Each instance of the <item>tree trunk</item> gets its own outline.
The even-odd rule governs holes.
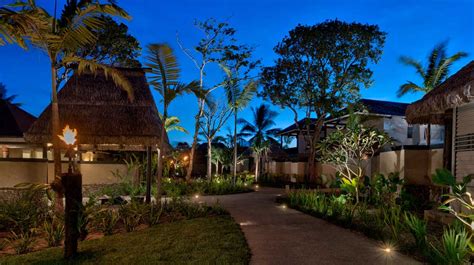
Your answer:
[[[61,184],[64,188],[66,196],[66,203],[64,220],[65,222],[65,229],[64,252],[64,258],[69,259],[74,257],[77,253],[78,244],[78,240],[80,236],[78,219],[81,213],[82,209],[82,178],[81,174],[73,173],[66,173],[61,178]]]
[[[186,175],[186,179],[188,182],[191,178],[193,168],[195,149],[196,149],[199,132],[199,122],[202,115],[203,108],[204,106],[204,102],[203,100],[199,100],[199,110],[195,118],[195,128],[191,150],[190,152],[189,163]]]
[[[255,182],[258,183],[258,179],[259,167],[259,155],[256,155],[255,158]]]
[[[164,149],[164,137],[166,133],[165,123],[168,115],[167,114],[167,106],[164,106],[162,125],[160,136],[159,150],[157,152],[157,172],[156,183],[157,187],[156,196],[157,201],[161,201],[161,191],[163,171],[163,160],[162,156],[166,155],[165,154]]]
[[[55,65],[53,63],[51,64],[52,84],[51,124],[52,129],[51,132],[51,139],[53,146],[53,154],[54,176],[54,180],[52,184],[52,188],[56,193],[56,203],[55,207],[57,211],[62,212],[64,207],[63,206],[63,200],[64,192],[63,187],[61,181],[62,170],[61,161],[61,155],[60,140],[58,136],[61,134],[60,125],[59,108],[58,104],[57,89],[57,74]]]
[[[237,155],[238,151],[237,142],[237,110],[235,110],[234,113],[234,137],[233,142],[234,146],[233,155],[233,175],[232,173],[233,178],[233,182],[234,186],[236,183],[237,165]]]
[[[208,139],[207,156],[207,175],[208,181],[211,181],[212,179],[212,159],[212,144],[211,139]]]
[[[146,196],[145,200],[148,205],[151,201],[151,161],[152,163],[151,154],[151,146],[147,146],[146,149],[146,155],[147,159],[146,166]]]
[[[320,135],[322,130],[323,120],[319,118],[315,127],[314,135],[309,137],[311,137],[310,144],[310,151],[308,159],[308,165],[309,169],[308,170],[309,174],[308,178],[309,182],[314,183],[315,183],[316,179],[316,167],[315,169],[316,161],[316,149],[315,144],[319,142],[320,140]]]

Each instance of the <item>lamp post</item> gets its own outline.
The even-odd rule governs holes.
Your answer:
[[[63,130],[63,134],[58,136],[67,146],[66,156],[69,158],[68,168],[68,172],[61,175],[61,182],[65,195],[65,232],[64,253],[64,257],[68,259],[74,257],[77,253],[79,234],[78,220],[82,210],[82,175],[75,170],[73,164],[75,155],[74,144],[76,143],[77,129],[69,129],[69,125],[67,125]]]

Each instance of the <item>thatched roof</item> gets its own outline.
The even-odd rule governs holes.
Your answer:
[[[121,73],[129,80],[133,88],[134,101],[130,101],[126,92],[115,85],[111,78],[105,78],[104,74],[99,73],[95,75],[88,73],[79,75],[75,74],[70,78],[58,94],[60,122],[61,129],[67,124],[78,130],[77,144],[106,145],[153,145],[158,144],[162,124],[153,98],[146,79],[144,69],[130,69],[120,68]],[[35,143],[51,143],[51,104],[43,112],[25,135],[27,141]],[[166,135],[165,143],[169,143]]]
[[[6,101],[0,99],[0,137],[23,137],[23,133],[27,131],[36,119],[34,116],[20,108],[20,107]]]
[[[406,113],[406,118],[409,124],[425,124],[429,123],[436,124],[444,124],[444,119],[445,111],[469,102],[474,101],[474,61],[471,61],[459,71],[451,76],[444,82],[428,93],[421,99],[408,106]]]

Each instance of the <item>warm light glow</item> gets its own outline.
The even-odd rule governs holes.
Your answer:
[[[258,184],[254,187],[259,188],[259,185]]]
[[[244,186],[247,186],[247,183],[244,183]]]
[[[62,135],[58,135],[59,138],[68,145],[72,145],[76,142],[77,130],[75,129],[70,129],[69,125],[65,125],[67,126],[63,129],[63,133]]]
[[[385,252],[390,253],[391,252],[391,248],[388,248],[388,247],[384,249]]]
[[[288,208],[287,207],[286,203],[285,205],[284,203],[281,207],[284,209]]]
[[[47,147],[50,147],[54,145],[51,143],[47,143]]]
[[[199,195],[197,194],[194,196],[197,200],[199,197]]]
[[[186,161],[190,158],[186,155],[186,156],[183,157],[183,160]]]

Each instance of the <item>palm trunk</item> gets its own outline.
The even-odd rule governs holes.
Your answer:
[[[212,144],[211,139],[208,139],[207,157],[207,175],[208,181],[211,181],[212,179],[212,159]]]
[[[52,62],[51,66],[52,80],[52,93],[51,116],[52,128],[51,133],[53,148],[54,179],[53,188],[56,193],[56,204],[55,206],[58,211],[63,211],[63,190],[61,182],[62,167],[61,164],[61,157],[60,140],[58,136],[61,134],[60,129],[60,122],[58,101],[57,92],[57,74],[55,65]]]
[[[195,118],[195,128],[191,150],[190,152],[189,163],[186,175],[186,179],[188,182],[191,178],[193,167],[195,150],[197,145],[197,141],[199,132],[199,122],[202,115],[202,113],[204,105],[204,100],[199,100],[199,110]]]
[[[237,166],[237,155],[238,151],[237,144],[237,110],[235,110],[234,113],[234,137],[233,142],[234,146],[233,163],[233,175],[232,173],[233,178],[233,182],[234,186],[236,184]]]
[[[164,106],[162,125],[160,136],[160,140],[159,149],[157,153],[157,172],[156,183],[157,187],[156,196],[156,200],[161,200],[161,191],[163,171],[163,161],[162,156],[166,155],[165,154],[164,149],[164,137],[166,133],[165,123],[168,115],[167,114],[167,106]]]
[[[255,160],[256,165],[255,166],[255,182],[258,183],[258,179],[259,167],[259,155],[256,155]]]

